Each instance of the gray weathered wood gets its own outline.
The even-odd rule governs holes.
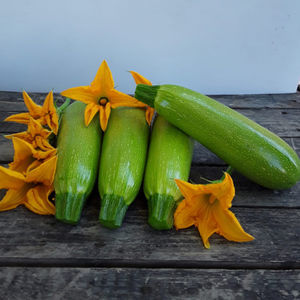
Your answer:
[[[239,243],[229,242],[217,234],[210,238],[211,250],[204,249],[198,232],[195,227],[184,230],[155,231],[147,223],[147,213],[145,200],[139,197],[129,209],[122,227],[116,230],[112,230],[102,227],[98,221],[98,203],[92,203],[85,209],[79,225],[74,226],[58,222],[51,216],[42,216],[36,215],[22,207],[6,212],[1,212],[0,225],[1,230],[0,241],[0,265],[4,266],[9,262],[20,261],[41,264],[63,263],[69,261],[75,265],[81,262],[92,265],[128,264],[135,265],[182,267],[186,266],[219,268],[231,266],[238,268],[248,268],[249,266],[259,268],[300,268],[299,236],[300,232],[299,220],[300,216],[300,209],[242,208],[236,208],[232,209],[246,231],[256,237],[254,241],[246,243]]]
[[[300,297],[300,270],[219,270],[213,269],[209,270],[163,269],[93,268],[1,268],[0,273],[1,286],[0,293],[1,299],[78,299],[225,299],[296,299]]]
[[[299,119],[300,113],[300,109],[286,110],[269,110],[263,109],[259,110],[241,109],[235,109],[239,112],[275,133],[282,137],[300,137],[300,123]],[[24,130],[24,125],[11,122],[4,122],[3,120],[7,117],[15,113],[16,112],[1,111],[0,107],[0,133],[11,133]]]
[[[256,94],[234,95],[211,95],[209,96],[233,108],[284,108],[289,109],[296,108],[300,109],[300,93],[290,93],[288,94]],[[21,102],[23,101],[21,92],[10,92],[0,91],[0,102]],[[32,99],[37,103],[41,105],[45,99],[46,93],[34,93],[28,92]],[[61,103],[63,102],[63,97],[58,93],[54,93],[54,99]]]
[[[4,136],[5,135],[0,134],[0,163],[4,163],[11,162],[13,159],[13,154],[14,152],[11,140],[6,139]]]
[[[99,198],[96,191],[91,196],[84,210],[80,225],[74,226],[60,223],[52,216],[38,216],[21,207],[11,211],[0,213],[0,276],[1,284],[0,299],[68,299],[72,298],[107,299],[162,299],[166,298],[183,299],[258,299],[300,299],[300,254],[299,250],[300,222],[300,182],[289,190],[277,191],[265,189],[251,182],[239,174],[233,173],[236,191],[232,209],[246,231],[255,236],[255,240],[248,243],[232,243],[217,235],[212,235],[210,250],[204,249],[196,227],[184,230],[156,231],[147,225],[147,203],[141,192],[128,211],[122,227],[116,230],[110,230],[101,226],[98,222]],[[299,94],[257,95],[218,95],[213,98],[235,109],[284,138],[300,156],[300,94]],[[9,92],[0,92],[0,163],[5,164],[12,160],[13,150],[10,142],[4,138],[3,134],[24,130],[26,126],[2,122],[3,118],[13,113],[25,111],[21,93]],[[202,178],[213,179],[219,178],[226,167],[223,161],[197,143],[195,148],[190,178],[195,183],[204,182]],[[29,93],[37,104],[43,103],[46,93]],[[61,104],[63,98],[55,94]],[[0,193],[0,200],[4,193],[3,189]]]

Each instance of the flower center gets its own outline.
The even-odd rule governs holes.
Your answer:
[[[98,102],[100,104],[98,105],[105,106],[108,101],[108,98],[106,97],[101,97]]]

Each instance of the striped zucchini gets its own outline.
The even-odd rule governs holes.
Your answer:
[[[174,180],[175,179],[188,180],[193,152],[193,140],[183,132],[172,125],[161,116],[158,116],[155,120],[151,136],[144,180],[144,192],[147,199],[149,212],[148,217],[148,222],[154,229],[170,229],[173,225],[173,214],[177,203],[182,196]]]
[[[112,110],[106,131],[104,135],[100,164],[98,182],[98,187],[101,199],[101,205],[99,217],[100,223],[107,227],[112,228],[120,227],[128,207],[135,198],[139,191],[142,182],[145,165],[148,143],[149,128],[146,122],[144,109],[136,108],[120,107]]]
[[[194,91],[178,86],[172,85],[150,86],[141,84],[137,86],[135,94],[136,98],[155,108],[158,113],[164,117],[170,122],[198,141],[217,155],[239,172],[255,182],[265,187],[273,189],[281,189],[288,188],[295,184],[300,178],[300,162],[299,158],[293,149],[286,143],[276,135],[246,117],[222,104],[208,97]]]
[[[55,204],[56,206],[56,219],[68,223],[75,224],[79,221],[84,203],[92,190],[97,176],[102,133],[99,124],[99,118],[94,118],[87,128],[85,125],[84,120],[85,103],[75,101],[63,111],[58,135],[57,146],[57,153],[58,157],[54,185],[56,196]]]

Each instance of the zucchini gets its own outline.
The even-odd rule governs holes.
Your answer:
[[[157,116],[154,123],[150,141],[149,149],[144,179],[144,192],[148,202],[148,222],[154,229],[170,229],[173,225],[173,216],[176,204],[181,198],[181,193],[176,184],[174,179],[188,180],[192,158],[193,150],[193,140],[187,135],[164,119],[162,116]]]
[[[99,216],[100,223],[107,227],[112,228],[120,227],[128,207],[135,198],[139,191],[142,182],[145,165],[148,144],[149,128],[146,122],[144,109],[136,108],[121,107],[112,109],[107,128],[104,135],[101,155],[98,182],[98,188],[101,200],[101,206]]]
[[[75,101],[63,111],[57,141],[57,153],[58,157],[54,185],[56,196],[55,204],[56,208],[56,219],[71,224],[75,224],[79,221],[84,203],[91,192],[94,186],[97,175],[100,152],[102,132],[99,125],[99,118],[94,118],[87,128],[85,125],[84,120],[85,103]]]
[[[273,189],[281,189],[288,188],[295,184],[300,178],[300,162],[299,158],[293,149],[275,134],[239,113],[216,101],[208,97],[196,92],[183,87],[172,85],[150,86],[141,84],[137,85],[135,95],[137,99],[155,108],[158,113],[164,117],[171,123],[198,141],[221,158],[239,172],[253,181],[265,187]]]

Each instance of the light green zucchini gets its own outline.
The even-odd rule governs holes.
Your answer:
[[[120,227],[128,207],[135,198],[139,191],[142,182],[145,165],[148,143],[149,127],[145,121],[145,109],[135,108],[121,107],[112,110],[104,137],[100,162],[98,185],[101,201],[101,205],[99,217],[100,223],[107,227],[112,228]]]
[[[279,137],[236,111],[208,97],[196,92],[183,87],[172,85],[150,86],[141,84],[137,85],[135,94],[136,98],[155,108],[157,112],[165,118],[171,123],[198,141],[213,152],[230,165],[236,170],[255,182],[265,187],[273,189],[281,189],[288,188],[295,184],[300,178],[300,162],[299,158],[293,149]]]
[[[157,116],[154,123],[150,141],[150,143],[144,179],[144,192],[148,202],[148,222],[154,229],[170,229],[173,225],[173,216],[176,205],[182,196],[180,191],[175,183],[174,179],[179,179],[187,181],[189,176],[193,150],[193,140],[188,136],[167,121],[161,116]]]
[[[58,157],[54,185],[56,196],[55,204],[56,208],[56,218],[61,221],[68,223],[75,224],[79,221],[84,203],[94,187],[98,171],[101,142],[102,133],[99,124],[99,118],[94,118],[87,128],[85,125],[84,118],[85,104],[77,101],[69,106],[63,111],[60,124],[57,143],[57,153]]]

